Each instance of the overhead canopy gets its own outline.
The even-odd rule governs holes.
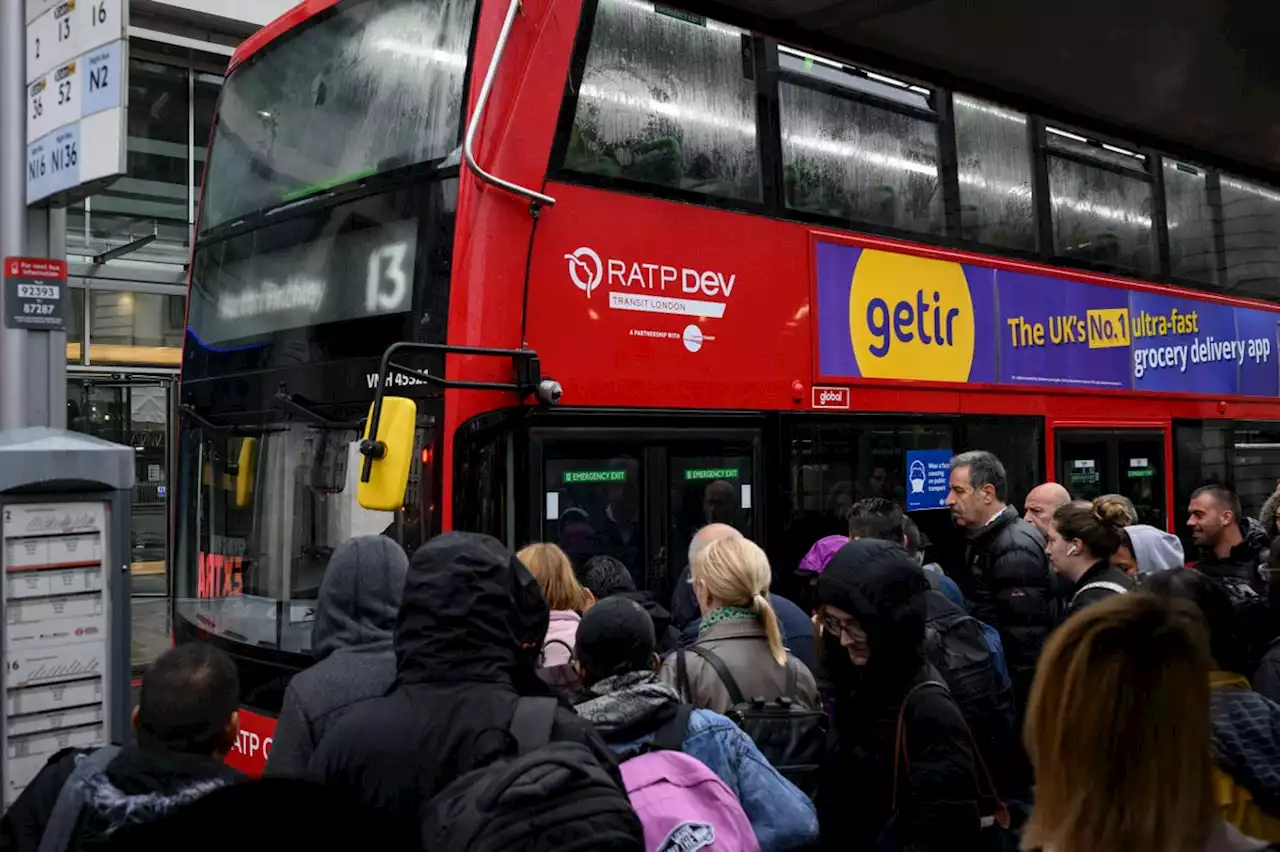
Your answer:
[[[1245,165],[1235,170],[1280,184],[1280,4],[1239,0],[1075,0],[1066,4],[1015,0],[690,0],[677,4],[706,15],[835,54],[850,62],[864,62],[1003,101],[1009,105],[1088,123],[1086,128],[1152,147],[1219,166]]]

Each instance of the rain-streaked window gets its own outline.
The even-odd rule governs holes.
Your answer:
[[[1146,171],[1146,157],[1139,152],[1107,143],[1101,143],[1073,132],[1046,126],[1047,166],[1055,252],[1058,256],[1149,274],[1156,269],[1153,233],[1152,187]]]
[[[1208,174],[1205,170],[1165,158],[1162,163],[1168,233],[1170,272],[1175,277],[1216,285],[1218,280],[1211,208],[1208,196]]]
[[[922,233],[942,233],[943,208],[938,162],[938,134],[936,121],[926,116],[932,111],[930,91],[886,76],[850,68],[826,59],[779,48],[785,78],[779,85],[780,128],[786,204],[795,210]]]
[[[759,201],[761,194],[756,135],[756,86],[744,64],[744,31],[637,0],[600,0],[580,88],[573,127],[564,162],[565,169],[728,198]]]
[[[1280,300],[1280,191],[1244,181],[1227,175],[1221,175],[1221,195],[1227,271],[1226,291],[1232,295],[1250,296],[1275,301]]]
[[[296,37],[280,39],[233,73],[225,84],[212,144],[200,226],[202,231],[247,214],[291,202],[333,186],[396,168],[442,158],[459,146],[462,94],[476,0],[369,0],[363,3],[339,6],[339,12],[310,26]]]
[[[957,93],[953,99],[962,234],[965,238],[992,245],[1027,250],[1035,249],[1036,233],[1034,214],[1030,145],[1026,115],[1001,106]]]

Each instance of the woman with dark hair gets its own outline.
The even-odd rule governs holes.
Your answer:
[[[1124,594],[1133,584],[1124,572],[1112,566],[1110,562],[1123,541],[1124,529],[1132,517],[1132,510],[1122,498],[1103,496],[1090,502],[1076,501],[1059,507],[1054,513],[1047,532],[1046,552],[1055,572],[1071,584],[1063,597],[1064,605],[1063,620],[1087,605],[1117,594]]]
[[[1215,791],[1223,817],[1249,835],[1275,842],[1280,841],[1280,771],[1275,764],[1275,755],[1280,753],[1280,706],[1253,691],[1242,671],[1245,663],[1234,606],[1221,582],[1196,570],[1180,569],[1155,574],[1141,588],[1148,594],[1193,602],[1208,627],[1209,648],[1214,668],[1209,674],[1213,756],[1216,764]]]

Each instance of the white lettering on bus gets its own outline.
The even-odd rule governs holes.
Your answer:
[[[258,317],[263,315],[298,310],[314,313],[320,308],[326,294],[326,284],[322,281],[300,277],[290,279],[282,286],[266,280],[258,287],[247,287],[237,293],[220,294],[218,301],[218,314],[222,320],[233,320]]]

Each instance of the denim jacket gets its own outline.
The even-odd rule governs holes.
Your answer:
[[[696,709],[691,714],[685,734],[683,752],[703,763],[736,794],[754,830],[762,852],[777,852],[803,848],[817,840],[819,829],[815,807],[807,796],[781,775],[765,758],[751,739],[727,717],[708,710]],[[652,740],[654,733],[627,743],[608,743],[618,754],[628,752]]]

